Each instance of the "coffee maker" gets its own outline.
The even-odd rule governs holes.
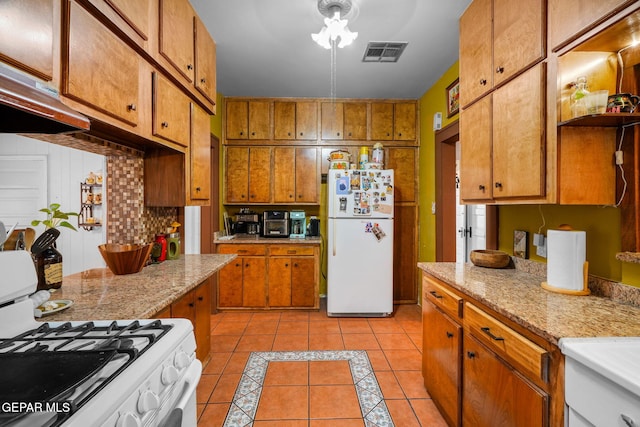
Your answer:
[[[233,233],[241,235],[260,235],[260,220],[259,215],[252,211],[247,208],[241,208],[239,213],[235,217],[235,221],[233,224]]]
[[[306,230],[306,217],[304,211],[291,211],[289,215],[290,221],[290,238],[305,238]]]

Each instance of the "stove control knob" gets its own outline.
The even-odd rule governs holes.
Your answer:
[[[140,418],[136,414],[129,412],[125,412],[117,419],[116,427],[141,427],[142,424]]]
[[[175,383],[179,377],[179,371],[173,366],[167,366],[162,370],[161,380],[164,385],[169,385]]]
[[[158,397],[155,393],[150,390],[144,390],[141,394],[138,400],[138,411],[142,414],[156,409],[160,406],[160,402]]]
[[[182,351],[179,351],[175,356],[174,361],[174,365],[180,370],[186,367],[190,364],[191,361],[189,356],[186,352]]]

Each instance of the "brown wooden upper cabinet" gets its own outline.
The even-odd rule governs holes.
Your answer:
[[[473,0],[460,19],[460,89],[461,105],[464,107],[489,91],[510,79],[520,72],[544,58],[545,52],[545,20],[543,0],[535,0],[524,2],[515,2],[507,0]]]
[[[367,134],[367,130],[366,126],[367,120],[367,107],[366,103],[362,103],[331,101],[321,102],[321,140],[366,140]]]
[[[269,139],[270,135],[271,117],[271,103],[267,101],[250,101],[228,100],[226,103],[226,139],[253,140],[264,140]]]
[[[210,102],[215,105],[216,101],[216,44],[197,14],[194,18],[195,42],[195,86],[200,93]]]
[[[316,102],[308,101],[295,102],[291,101],[274,101],[274,139],[285,140],[317,140],[317,129],[318,107]]]
[[[189,156],[187,164],[187,178],[189,205],[209,203],[211,196],[211,176],[210,169],[217,166],[211,164],[211,127],[209,114],[197,105],[191,102],[191,139],[188,152]]]
[[[226,147],[225,151],[226,155],[225,166],[226,179],[225,184],[225,203],[269,203],[271,200],[271,147]]]
[[[392,140],[409,141],[416,139],[416,104],[412,102],[398,102],[394,103],[388,102],[373,102],[371,105],[371,140],[376,141],[388,141]]]
[[[318,150],[314,147],[274,147],[274,203],[306,203],[317,204],[319,201],[319,195]]]
[[[146,43],[150,37],[150,9],[149,4],[150,0],[138,0],[134,1],[126,0],[104,0],[99,2],[93,1],[95,7],[102,7],[103,4],[115,14],[106,14],[118,25],[121,30],[125,32],[142,47],[146,47]]]
[[[153,135],[185,147],[189,146],[190,134],[190,111],[191,107],[190,100],[182,91],[164,77],[154,71],[153,76],[153,93],[154,97],[153,108],[153,121],[152,123]]]
[[[558,49],[592,28],[600,22],[623,8],[636,2],[638,0],[548,0],[548,20],[549,24],[548,31],[549,45],[554,51]]]
[[[48,81],[52,79],[53,67],[53,0],[5,0],[0,2],[0,16],[2,20],[0,27],[0,60],[40,78]]]
[[[195,58],[194,53],[194,19],[195,13],[191,5],[188,0],[159,0],[159,50],[161,55],[184,77],[190,82],[194,81]]]
[[[113,118],[131,127],[137,126],[139,121],[138,113],[141,102],[150,103],[151,100],[142,100],[139,96],[141,60],[140,56],[125,43],[105,27],[85,9],[72,0],[68,5],[68,31],[63,45],[67,50],[63,64],[62,83],[62,94]]]

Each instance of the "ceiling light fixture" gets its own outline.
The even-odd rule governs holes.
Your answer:
[[[336,45],[340,48],[350,45],[358,36],[358,32],[352,32],[347,28],[348,20],[340,18],[347,15],[351,9],[352,5],[351,0],[318,0],[318,10],[325,17],[324,22],[325,26],[321,29],[319,33],[312,33],[311,36],[315,42],[326,49],[331,49],[339,37],[340,40]]]

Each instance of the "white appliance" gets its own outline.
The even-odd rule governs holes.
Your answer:
[[[191,323],[185,319],[49,322],[35,321],[34,314],[34,301],[28,297],[36,291],[37,281],[34,265],[29,252],[25,251],[0,251],[0,384],[0,426],[63,426],[67,427],[104,426],[174,426],[193,427],[197,426],[195,391],[201,375],[202,365],[195,357],[196,344]]]
[[[640,353],[640,337],[597,337],[592,338],[564,338],[559,341],[559,346],[565,357],[565,427],[615,426],[624,427],[640,426]]]
[[[394,175],[393,170],[382,170],[372,169],[358,170],[330,169],[328,175],[328,222],[327,226],[328,240],[327,312],[329,316],[390,316],[393,312],[393,293]]]

